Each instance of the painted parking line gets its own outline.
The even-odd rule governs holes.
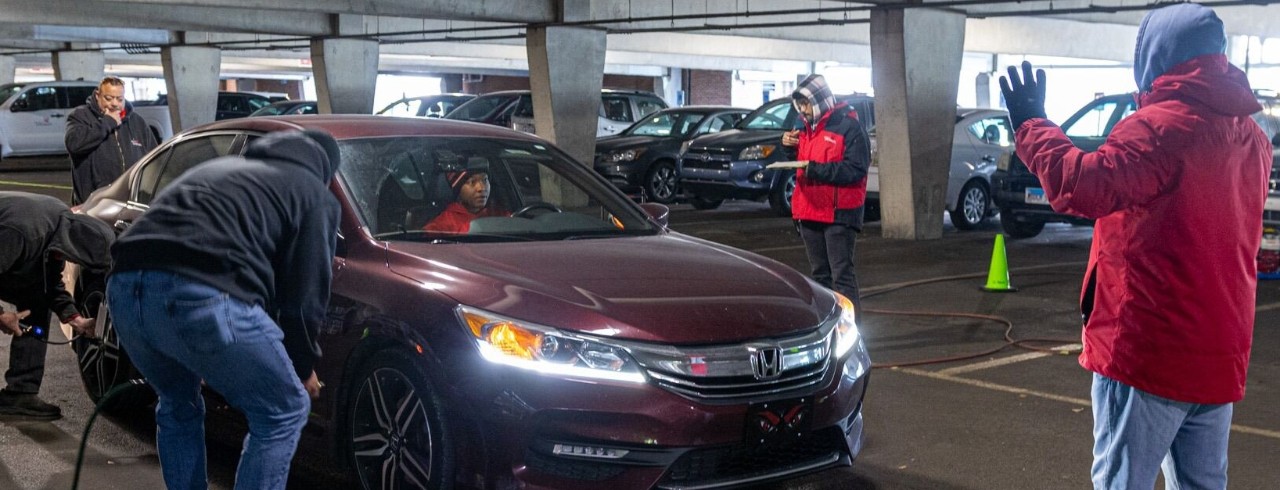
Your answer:
[[[1040,358],[1060,355],[1060,353],[1067,351],[1072,351],[1084,347],[1079,344],[1068,344],[1050,348],[1053,352],[1033,352],[1017,355],[976,363],[964,365],[936,371],[941,374],[954,375],[988,369]]]
[[[10,181],[0,180],[0,185],[41,188],[65,190],[72,190],[71,186],[48,184],[44,184]]]
[[[1258,305],[1255,310],[1256,312],[1260,312],[1273,310],[1280,309],[1280,303],[1268,303],[1270,304]]]
[[[892,371],[977,387],[990,390],[1035,397],[1086,407],[1091,407],[1090,400],[1066,396],[1045,392],[954,376],[946,374],[913,368],[892,368]],[[1236,424],[1232,424],[1231,430],[1235,432],[1280,440],[1280,431],[1258,428]]]

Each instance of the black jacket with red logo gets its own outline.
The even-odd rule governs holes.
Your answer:
[[[816,124],[807,124],[800,130],[798,147],[782,147],[788,158],[794,160],[809,160],[809,165],[797,171],[796,188],[791,202],[793,219],[826,223],[841,223],[860,231],[863,225],[867,180],[870,162],[870,147],[868,134],[858,119],[854,110],[842,103],[821,114]]]

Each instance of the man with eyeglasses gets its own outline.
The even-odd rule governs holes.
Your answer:
[[[65,136],[65,145],[72,162],[73,204],[82,203],[95,190],[111,183],[142,157],[157,146],[156,138],[142,117],[134,112],[132,105],[124,99],[124,83],[120,78],[109,76],[102,80],[92,96],[88,98],[85,105],[78,107],[69,114]]]

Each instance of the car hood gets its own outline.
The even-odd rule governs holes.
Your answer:
[[[730,151],[756,144],[779,141],[782,132],[778,130],[748,130],[732,129],[699,137],[690,144],[691,149],[716,148]]]
[[[436,290],[463,304],[474,306],[517,319],[591,335],[670,344],[714,344],[780,336],[810,330],[827,318],[834,308],[834,296],[784,264],[756,255],[673,232],[656,236],[568,241],[470,244],[438,244],[394,242],[389,245],[391,267],[400,274],[420,281],[424,288]]]
[[[615,150],[649,146],[664,139],[656,136],[612,136],[598,139],[596,145],[596,153],[602,153]]]

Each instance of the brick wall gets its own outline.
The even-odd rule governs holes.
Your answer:
[[[732,72],[728,71],[696,70],[692,69],[686,72],[687,91],[686,100],[688,105],[732,105]]]

